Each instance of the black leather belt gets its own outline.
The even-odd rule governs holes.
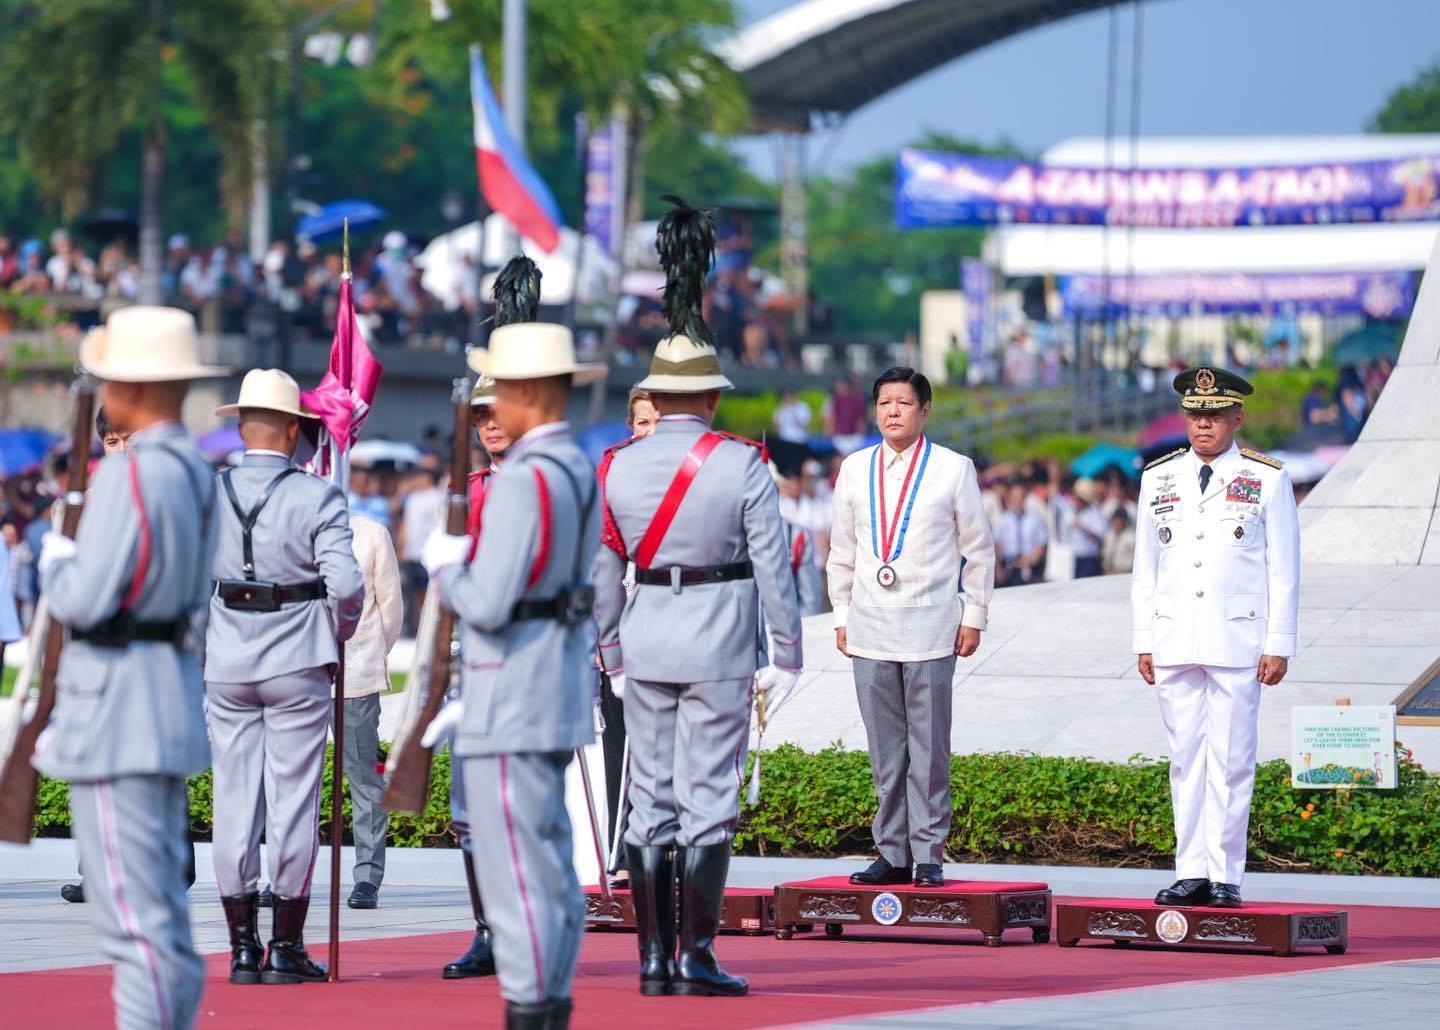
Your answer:
[[[636,570],[636,583],[640,585],[673,586],[676,581],[674,573],[678,571],[678,585],[685,586],[727,582],[753,578],[753,565],[749,560],[730,564],[691,569],[668,567]]]
[[[512,611],[512,621],[543,620],[553,620],[558,618],[560,611],[559,602],[554,598],[548,599],[528,599],[517,602]]]
[[[276,595],[279,602],[283,604],[323,600],[328,596],[324,581],[317,580],[312,582],[295,585],[281,585],[277,588]]]
[[[121,649],[136,641],[168,643],[178,649],[182,647],[189,629],[190,622],[188,618],[160,621],[137,621],[125,611],[87,630],[72,630],[71,635],[72,640],[84,642],[96,647]]]

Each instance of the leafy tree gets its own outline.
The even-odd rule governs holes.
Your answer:
[[[1419,73],[1411,82],[1401,85],[1391,92],[1384,105],[1370,121],[1370,130],[1379,132],[1395,133],[1440,131],[1440,62]]]
[[[958,289],[960,258],[979,255],[985,232],[976,228],[899,230],[894,221],[895,158],[889,156],[866,162],[846,175],[812,181],[809,196],[810,283],[817,296],[833,306],[836,329],[854,333],[879,332],[895,333],[918,328],[919,297],[927,289]],[[912,144],[926,149],[1006,156],[1021,156],[1008,141],[989,147],[931,131]]]

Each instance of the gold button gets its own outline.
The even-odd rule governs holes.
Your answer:
[[[1195,594],[1196,598],[1204,598],[1204,590],[1197,590]]]

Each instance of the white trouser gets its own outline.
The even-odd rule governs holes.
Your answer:
[[[1177,846],[1176,872],[1179,879],[1198,878],[1240,886],[1245,872],[1249,815],[1255,775],[1257,743],[1257,721],[1261,690],[1256,667],[1234,668],[1195,665],[1155,666],[1156,689],[1171,751],[1170,779]]]

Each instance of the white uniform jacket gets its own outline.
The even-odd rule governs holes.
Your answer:
[[[1142,475],[1132,582],[1133,649],[1138,654],[1152,654],[1155,666],[1203,665],[1232,668],[1257,666],[1261,654],[1291,658],[1296,652],[1299,582],[1299,524],[1289,475],[1266,458],[1233,447],[1212,462],[1213,474],[1203,495],[1198,481],[1202,462],[1188,450],[1151,465]]]

